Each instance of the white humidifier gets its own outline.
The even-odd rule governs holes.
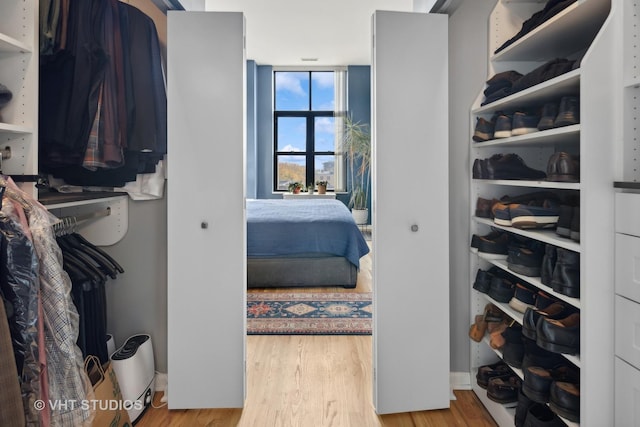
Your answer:
[[[128,412],[131,423],[135,422],[138,418],[151,403],[155,389],[155,367],[151,337],[147,334],[138,334],[127,339],[123,345],[110,356],[111,363],[119,384],[124,405]]]

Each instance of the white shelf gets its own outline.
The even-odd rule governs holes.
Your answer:
[[[576,69],[516,93],[483,106],[473,109],[471,114],[480,115],[491,114],[501,110],[506,111],[525,108],[542,105],[546,102],[559,100],[562,96],[571,95],[577,95],[580,90],[580,69]]]
[[[479,252],[478,256],[488,262],[506,271],[531,285],[532,285],[548,294],[569,304],[579,309],[581,308],[581,304],[580,299],[567,296],[554,291],[552,288],[542,283],[539,277],[532,277],[519,274],[509,269],[506,260],[498,259],[493,259],[485,257],[483,253]]]
[[[539,181],[517,180],[497,180],[473,179],[474,183],[477,183],[493,185],[501,185],[519,187],[528,187],[552,189],[575,190],[580,190],[580,183],[555,182],[551,181]]]
[[[500,147],[519,147],[546,144],[564,144],[566,143],[579,144],[580,140],[580,124],[546,130],[508,138],[498,139],[494,139],[484,142],[473,142],[473,148]]]
[[[33,133],[33,129],[29,127],[20,125],[16,125],[5,123],[0,123],[0,132],[5,133],[24,134],[28,134]]]
[[[475,215],[473,218],[477,223],[486,225],[536,240],[576,252],[580,252],[581,250],[580,244],[574,241],[559,236],[552,230],[537,230],[533,231],[520,229],[512,227],[508,227],[495,224],[491,219],[475,217]]]
[[[514,61],[547,61],[553,58],[567,57],[586,48],[585,41],[589,42],[594,38],[609,12],[608,2],[599,0],[583,0],[574,3],[525,35],[503,50],[491,57],[491,61],[495,62]],[[581,37],[576,37],[577,33]]]
[[[474,382],[472,382],[472,389],[485,407],[499,426],[512,426],[514,422],[516,401],[515,403],[505,405],[495,402],[488,398],[486,390],[483,389]]]
[[[636,77],[638,78],[631,79],[627,81],[624,82],[624,87],[627,88],[639,88],[640,86],[640,78]]]
[[[12,52],[29,53],[32,51],[31,47],[5,34],[0,33],[0,52]]]

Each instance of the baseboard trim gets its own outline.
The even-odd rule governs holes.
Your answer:
[[[470,372],[450,372],[450,385],[452,390],[472,390],[471,383]]]

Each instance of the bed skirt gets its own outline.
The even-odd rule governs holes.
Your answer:
[[[269,287],[314,287],[339,286],[352,289],[356,286],[357,268],[344,257],[328,256],[317,256],[315,257],[298,257],[288,258],[284,257],[252,258],[247,258],[247,284],[248,288]]]

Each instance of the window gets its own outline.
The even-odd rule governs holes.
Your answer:
[[[338,70],[329,71],[274,71],[274,182],[273,187],[275,191],[286,191],[290,182],[299,182],[305,185],[323,180],[328,182],[328,189],[340,191],[345,190],[344,158],[339,148],[342,132],[342,118],[344,114],[344,71]]]

